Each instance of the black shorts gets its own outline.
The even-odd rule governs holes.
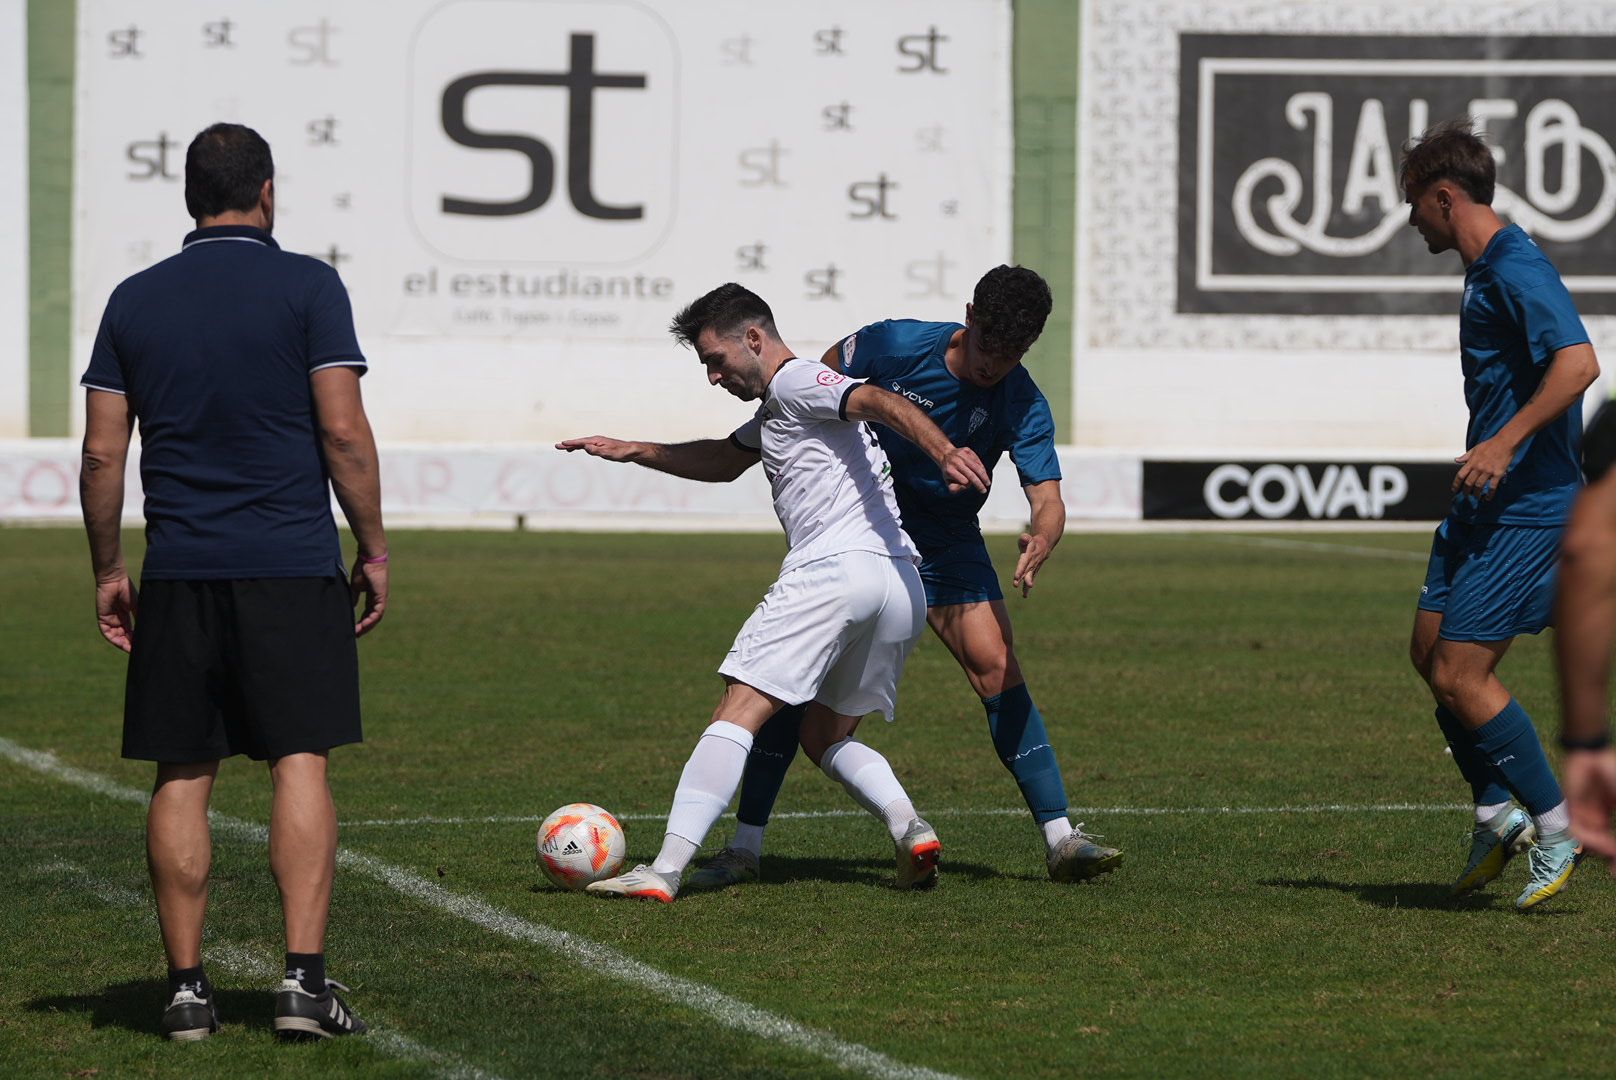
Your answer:
[[[357,653],[352,600],[345,580],[328,577],[214,581],[160,580],[142,582],[127,677],[122,757],[169,763],[205,762],[243,753],[258,761],[361,741]]]

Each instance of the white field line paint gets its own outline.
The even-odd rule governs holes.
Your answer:
[[[669,974],[588,939],[510,914],[474,897],[456,893],[410,871],[339,846],[338,865],[360,872],[426,905],[513,940],[534,944],[591,972],[640,989],[666,1001],[685,1006],[729,1028],[817,1056],[845,1070],[884,1080],[960,1080],[952,1075],[901,1062],[872,1049],[798,1023],[732,997],[702,983]],[[53,754],[32,750],[0,736],[0,756],[67,783],[125,802],[145,803],[148,795],[107,778],[60,762]],[[209,818],[216,831],[245,838],[263,839],[267,828],[215,812]]]
[[[437,1075],[449,1080],[501,1080],[497,1076],[476,1068],[455,1056],[423,1045],[399,1033],[395,1027],[370,1013],[373,1023],[384,1026],[371,1028],[365,1037],[368,1043],[389,1056],[435,1067]],[[110,906],[145,909],[144,921],[155,927],[156,919],[148,898],[140,892],[100,879],[82,866],[63,860],[53,860],[35,868],[36,872],[57,876],[94,895]],[[206,962],[245,978],[267,984],[278,980],[283,972],[271,956],[261,951],[209,935],[204,944]]]
[[[1265,806],[1127,807],[1070,807],[1068,816],[1164,816],[1423,813],[1444,812],[1471,808],[1469,804],[1312,804]],[[542,822],[547,815],[493,815],[478,817],[423,817],[343,821],[341,827],[458,826],[476,824],[520,824]],[[1021,816],[1029,812],[1024,808],[940,809],[926,808],[927,818]],[[771,821],[861,818],[869,816],[865,810],[837,810],[782,812],[771,814]],[[636,822],[665,821],[667,813],[614,814],[619,821]],[[731,813],[722,820],[734,820]]]
[[[1203,533],[1195,535],[1195,539],[1212,540],[1218,542],[1287,550],[1309,551],[1320,554],[1336,554],[1424,563],[1428,561],[1429,554],[1409,551],[1325,542],[1238,535],[1212,535]]]

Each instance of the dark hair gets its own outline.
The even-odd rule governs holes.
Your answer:
[[[1475,133],[1472,118],[1460,117],[1432,126],[1417,139],[1404,145],[1398,180],[1404,193],[1421,191],[1434,180],[1447,179],[1458,185],[1479,205],[1490,206],[1494,196],[1496,171],[1495,159],[1485,141]]]
[[[1040,336],[1052,307],[1052,294],[1047,282],[1036,272],[1025,267],[1000,265],[983,276],[977,284],[973,295],[972,316],[980,335],[982,350],[992,356],[1019,359]]]
[[[757,324],[771,337],[778,339],[772,312],[767,303],[750,290],[736,283],[727,283],[712,290],[688,305],[675,316],[670,325],[670,332],[678,342],[694,347],[697,338],[704,329],[710,328],[722,338],[737,334],[748,324]]]
[[[231,211],[250,211],[257,207],[264,182],[273,179],[274,167],[269,145],[255,130],[238,124],[218,123],[205,129],[194,138],[187,150],[185,166],[185,203],[190,216],[197,221]]]

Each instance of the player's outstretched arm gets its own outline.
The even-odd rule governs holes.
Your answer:
[[[760,459],[760,453],[740,447],[730,439],[710,439],[677,444],[668,444],[621,440],[598,435],[565,440],[554,445],[557,449],[569,452],[581,450],[592,456],[619,462],[630,462],[683,478],[706,482],[727,482],[735,480]]]
[[[353,367],[338,366],[316,371],[309,377],[320,439],[333,491],[356,540],[358,550],[350,577],[350,589],[355,603],[364,602],[355,629],[356,636],[362,636],[374,628],[385,615],[389,594],[388,548],[382,517],[379,459],[374,436],[363,407],[359,374]]]
[[[1581,395],[1598,377],[1600,370],[1592,345],[1583,343],[1566,347],[1555,352],[1537,390],[1529,400],[1495,436],[1480,443],[1454,460],[1461,466],[1452,484],[1452,491],[1490,499],[1496,492],[1518,449],[1527,439],[1581,400]]]
[[[1050,480],[1023,487],[1031,509],[1029,530],[1021,535],[1019,541],[1020,554],[1013,577],[1013,586],[1021,589],[1023,598],[1030,594],[1037,573],[1063,535],[1066,521],[1066,513],[1059,480]]]
[[[88,391],[80,479],[81,507],[88,537],[96,586],[95,602],[98,627],[106,641],[126,652],[130,651],[138,597],[127,573],[121,549],[120,523],[124,498],[124,476],[133,419],[125,395],[93,389]]]
[[[990,474],[974,452],[968,448],[955,447],[943,432],[920,408],[902,397],[869,384],[862,384],[853,388],[846,397],[844,414],[849,419],[881,423],[921,449],[938,465],[952,493],[970,487],[982,493],[987,491],[991,481]]]
[[[1562,741],[1566,749],[1564,764],[1565,789],[1575,832],[1588,852],[1607,859],[1616,858],[1616,838],[1612,831],[1612,814],[1616,807],[1616,751],[1609,746],[1608,693],[1613,650],[1616,646],[1616,469],[1612,469],[1579,496],[1565,534],[1557,590],[1555,650],[1562,697]]]

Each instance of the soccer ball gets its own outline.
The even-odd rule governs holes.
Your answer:
[[[614,876],[623,864],[626,848],[624,832],[616,819],[602,807],[587,803],[572,803],[558,809],[549,815],[539,827],[536,843],[538,861],[546,877],[560,888],[578,891],[591,883]]]

